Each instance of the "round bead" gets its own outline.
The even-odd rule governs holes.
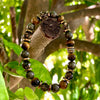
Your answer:
[[[29,69],[31,64],[30,63],[28,60],[24,60],[22,64],[23,68],[25,69]]]
[[[60,22],[64,20],[64,16],[58,16],[57,20],[59,21],[57,22]]]
[[[30,44],[28,42],[24,42],[22,43],[22,47],[24,50],[28,50],[30,48]]]
[[[74,46],[75,42],[72,40],[68,40],[66,44],[67,44],[68,47],[73,46]]]
[[[34,30],[35,29],[35,25],[34,25],[31,23],[29,23],[26,28],[30,30]]]
[[[76,67],[76,63],[74,62],[69,62],[68,65],[69,70],[70,69],[74,69]]]
[[[26,33],[30,35],[34,34],[32,33],[34,32],[30,30],[26,30]]]
[[[59,87],[62,89],[66,89],[68,84],[66,80],[62,80],[61,82],[60,80]]]
[[[41,90],[46,91],[50,90],[49,89],[49,85],[46,83],[42,83],[40,87],[41,87]]]
[[[71,52],[68,56],[68,59],[71,61],[75,60],[76,56],[72,53]]]
[[[65,77],[66,79],[71,80],[73,77],[73,73],[70,71],[66,73]]]
[[[51,86],[51,90],[54,92],[58,92],[59,90],[59,85],[57,84],[52,84]]]
[[[21,57],[26,58],[30,57],[29,56],[29,52],[25,50],[23,50],[21,54]]]
[[[27,78],[29,79],[33,79],[34,77],[34,73],[32,71],[28,71],[26,75]]]
[[[35,87],[39,86],[40,84],[40,82],[38,78],[33,78],[31,82],[31,84]]]
[[[25,33],[23,37],[25,38],[23,39],[31,39],[31,35],[27,33]]]
[[[68,39],[70,39],[74,36],[73,35],[70,31],[66,31],[65,33],[65,37]]]
[[[34,25],[40,24],[39,23],[40,21],[38,17],[33,17],[31,21]]]

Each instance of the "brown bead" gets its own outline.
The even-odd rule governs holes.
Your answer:
[[[28,30],[27,28],[26,33],[28,33],[30,35],[34,34],[33,33],[33,31],[32,30]]]
[[[28,60],[24,60],[22,64],[23,68],[27,70],[30,69],[30,65],[31,65],[29,61]]]
[[[23,42],[26,42],[30,43],[32,41],[29,39],[23,39]]]
[[[73,70],[76,66],[76,63],[74,62],[69,62],[68,64],[68,68]]]
[[[61,89],[66,89],[68,84],[66,80],[61,80],[63,81],[60,81],[59,85]]]
[[[66,43],[66,44],[68,47],[73,46],[74,46],[75,42],[72,40],[68,40]]]
[[[31,35],[27,33],[25,33],[23,37],[25,39],[31,39],[32,35]]]
[[[35,25],[39,24],[40,20],[36,17],[33,17],[31,21],[34,25]]]
[[[31,82],[31,84],[35,87],[39,86],[40,84],[40,82],[38,78],[33,78]]]
[[[30,44],[28,42],[24,42],[22,43],[22,47],[24,50],[28,50],[30,48]]]
[[[73,77],[73,73],[70,71],[68,71],[65,76],[66,79],[71,80]]]
[[[34,73],[31,71],[29,71],[26,73],[26,77],[29,79],[33,79],[34,77]]]
[[[51,86],[51,90],[54,92],[58,92],[59,90],[59,85],[57,84],[52,84]]]
[[[59,21],[57,22],[60,22],[64,20],[64,16],[58,16],[57,20]]]
[[[49,85],[46,83],[42,83],[40,87],[41,87],[41,90],[46,91],[50,90],[49,89]]]
[[[68,56],[68,59],[72,61],[75,60],[76,56],[72,53],[71,52]]]
[[[29,56],[29,52],[25,50],[24,49],[21,53],[21,57],[26,58],[30,57]]]

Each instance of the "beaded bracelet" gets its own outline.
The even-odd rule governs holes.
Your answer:
[[[68,27],[68,24],[64,21],[64,17],[60,15],[58,15],[54,12],[41,12],[39,17],[34,17],[31,22],[31,23],[27,25],[26,29],[27,29],[24,35],[23,34],[23,38],[22,45],[21,46],[23,50],[21,54],[22,59],[23,57],[23,61],[22,65],[24,69],[25,69],[27,73],[26,72],[26,77],[29,79],[31,79],[31,84],[35,87],[39,86],[41,89],[41,90],[45,91],[49,91],[52,90],[54,92],[58,92],[60,88],[62,89],[66,89],[69,82],[73,77],[73,70],[76,66],[75,62],[74,61],[76,57],[75,56],[73,53],[74,53],[74,44],[75,44],[73,40],[72,39],[73,35],[70,31]],[[66,43],[68,52],[69,54],[68,53],[68,58],[70,61],[68,64],[68,71],[66,73],[64,79],[63,77],[63,81],[62,79],[59,84],[55,84],[57,83],[49,85],[46,83],[39,82],[41,81],[38,78],[34,77],[34,73],[33,73],[31,68],[30,67],[31,63],[30,65],[29,59],[28,56],[29,58],[29,53],[28,51],[30,47],[30,44],[31,38],[35,29],[35,26],[39,24],[42,21],[46,19],[48,19],[49,18],[55,18],[60,25],[61,23],[64,29],[65,37],[67,41]],[[49,37],[45,35],[46,37],[51,38]]]

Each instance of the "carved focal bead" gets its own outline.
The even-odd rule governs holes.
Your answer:
[[[46,83],[42,83],[40,87],[41,87],[41,90],[46,91],[50,90],[49,89],[49,85]]]
[[[57,84],[52,84],[51,86],[51,90],[54,92],[58,92],[59,90],[59,85]]]
[[[66,89],[68,84],[66,80],[61,80],[63,81],[60,81],[59,85],[61,89]]]
[[[64,20],[64,16],[58,16],[57,20],[59,21],[57,22],[60,22]]]
[[[24,50],[28,50],[30,48],[30,44],[28,42],[24,42],[22,43],[22,47]]]
[[[72,40],[68,40],[66,43],[67,46],[69,47],[74,46],[75,42]]]
[[[71,61],[75,60],[76,56],[72,53],[71,52],[68,56],[68,59]]]
[[[33,78],[31,82],[31,84],[35,87],[39,86],[40,84],[40,82],[38,78]]]
[[[23,50],[21,54],[21,57],[26,58],[30,57],[29,56],[29,52],[25,50]]]
[[[73,70],[76,66],[76,63],[74,62],[69,62],[68,64],[68,68]]]
[[[66,79],[71,80],[73,77],[73,73],[70,71],[68,71],[65,76]]]
[[[35,25],[39,24],[40,20],[39,17],[33,17],[31,21],[34,25]]]
[[[24,60],[22,64],[23,68],[25,69],[29,69],[31,64],[30,63],[28,60]]]
[[[30,23],[25,27],[30,30],[34,30],[35,29],[35,25],[31,23]]]
[[[72,39],[73,35],[70,31],[66,31],[65,33],[65,37],[69,40],[70,39]]]
[[[34,73],[31,71],[29,71],[26,73],[26,77],[29,79],[33,79],[34,77]]]

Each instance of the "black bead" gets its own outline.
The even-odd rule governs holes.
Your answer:
[[[30,48],[30,44],[27,42],[23,42],[21,47],[25,50],[28,50]]]
[[[22,64],[23,68],[25,69],[29,69],[31,64],[30,63],[28,60],[24,60]]]
[[[40,84],[40,82],[38,78],[33,78],[31,82],[31,84],[35,87],[39,86]]]
[[[76,59],[76,56],[72,53],[71,52],[68,56],[68,58],[71,62],[72,61]]]
[[[68,47],[70,47],[74,46],[75,42],[72,40],[68,40],[66,44],[67,44]]]
[[[34,77],[34,73],[32,71],[28,71],[26,75],[27,78],[29,79],[33,79]]]
[[[69,62],[68,65],[69,70],[70,69],[74,69],[76,67],[76,63],[74,62]]]
[[[26,58],[30,57],[29,56],[29,52],[25,50],[23,50],[21,54],[21,57]]]
[[[27,33],[31,35],[33,34],[33,32],[28,30],[26,30],[26,34]]]
[[[34,30],[35,29],[35,25],[34,25],[31,23],[29,23],[26,28],[30,30]]]
[[[66,79],[71,80],[73,77],[73,73],[70,71],[66,73],[65,77]]]
[[[68,39],[70,39],[74,36],[73,35],[70,31],[66,31],[65,33],[65,37]]]
[[[59,90],[59,85],[57,84],[52,84],[51,86],[51,90],[54,92],[58,92]]]
[[[50,90],[49,89],[49,85],[46,83],[42,83],[40,87],[41,87],[41,90],[46,91]]]

